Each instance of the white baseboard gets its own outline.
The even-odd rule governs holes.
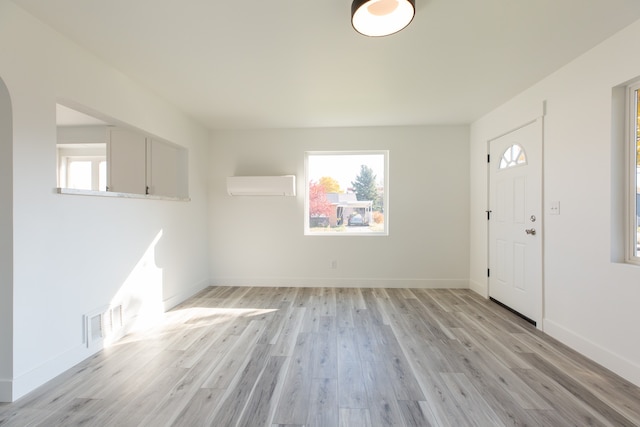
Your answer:
[[[12,386],[13,384],[11,380],[4,379],[0,379],[0,403],[9,403],[13,401],[14,400],[12,394]]]
[[[209,281],[205,280],[195,284],[187,289],[182,290],[178,293],[168,298],[163,301],[164,310],[167,311],[181,303],[211,285]]]
[[[81,344],[53,358],[39,366],[27,372],[17,375],[13,381],[13,400],[16,400],[46,383],[97,352],[100,348],[92,350],[87,348],[85,344]]]
[[[544,332],[549,335],[615,373],[638,386],[640,386],[640,365],[621,356],[569,330],[552,320],[544,319]]]
[[[470,280],[469,283],[469,289],[475,292],[481,296],[485,298],[489,298],[488,291],[488,287],[484,284],[476,282],[477,281]]]
[[[452,289],[467,289],[470,282],[466,279],[391,279],[387,278],[383,279],[357,278],[217,278],[213,280],[213,286],[265,287],[328,287],[343,288],[347,287],[362,288],[410,288],[433,289],[447,288]]]
[[[39,366],[27,372],[18,375],[13,381],[7,380],[0,380],[0,402],[5,398],[14,401],[32,391],[101,350],[101,345],[94,348],[87,348],[84,343],[80,343],[79,345],[51,359]],[[194,285],[165,300],[164,305],[165,309],[169,309],[177,305],[203,289],[210,285],[208,281],[203,281]],[[130,325],[124,325],[125,329]]]

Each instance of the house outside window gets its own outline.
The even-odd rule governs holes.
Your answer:
[[[357,235],[380,236],[388,235],[389,210],[388,199],[388,151],[347,151],[343,152],[307,152],[305,160],[306,189],[305,198],[305,234],[326,236],[347,235]]]

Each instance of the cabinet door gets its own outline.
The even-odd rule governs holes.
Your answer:
[[[188,197],[188,185],[187,150],[163,141],[159,141],[154,139],[147,139],[147,184],[149,188],[149,194],[171,197]]]
[[[108,185],[109,191],[115,192],[141,194],[146,194],[146,139],[144,135],[121,129],[115,129],[110,131],[110,137],[108,149]]]
[[[150,166],[148,172],[149,194],[173,197],[178,196],[178,151],[176,147],[163,142],[151,139],[148,154],[151,161],[148,162]]]

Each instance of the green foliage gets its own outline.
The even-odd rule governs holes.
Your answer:
[[[373,169],[365,165],[361,165],[360,173],[351,184],[353,187],[358,201],[373,201],[373,211],[382,211],[381,200],[378,194],[376,183],[376,176],[373,172]]]

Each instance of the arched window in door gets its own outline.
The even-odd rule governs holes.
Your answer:
[[[505,169],[518,166],[525,165],[527,164],[527,159],[526,154],[523,148],[518,144],[513,144],[505,150],[500,161],[499,169]]]

